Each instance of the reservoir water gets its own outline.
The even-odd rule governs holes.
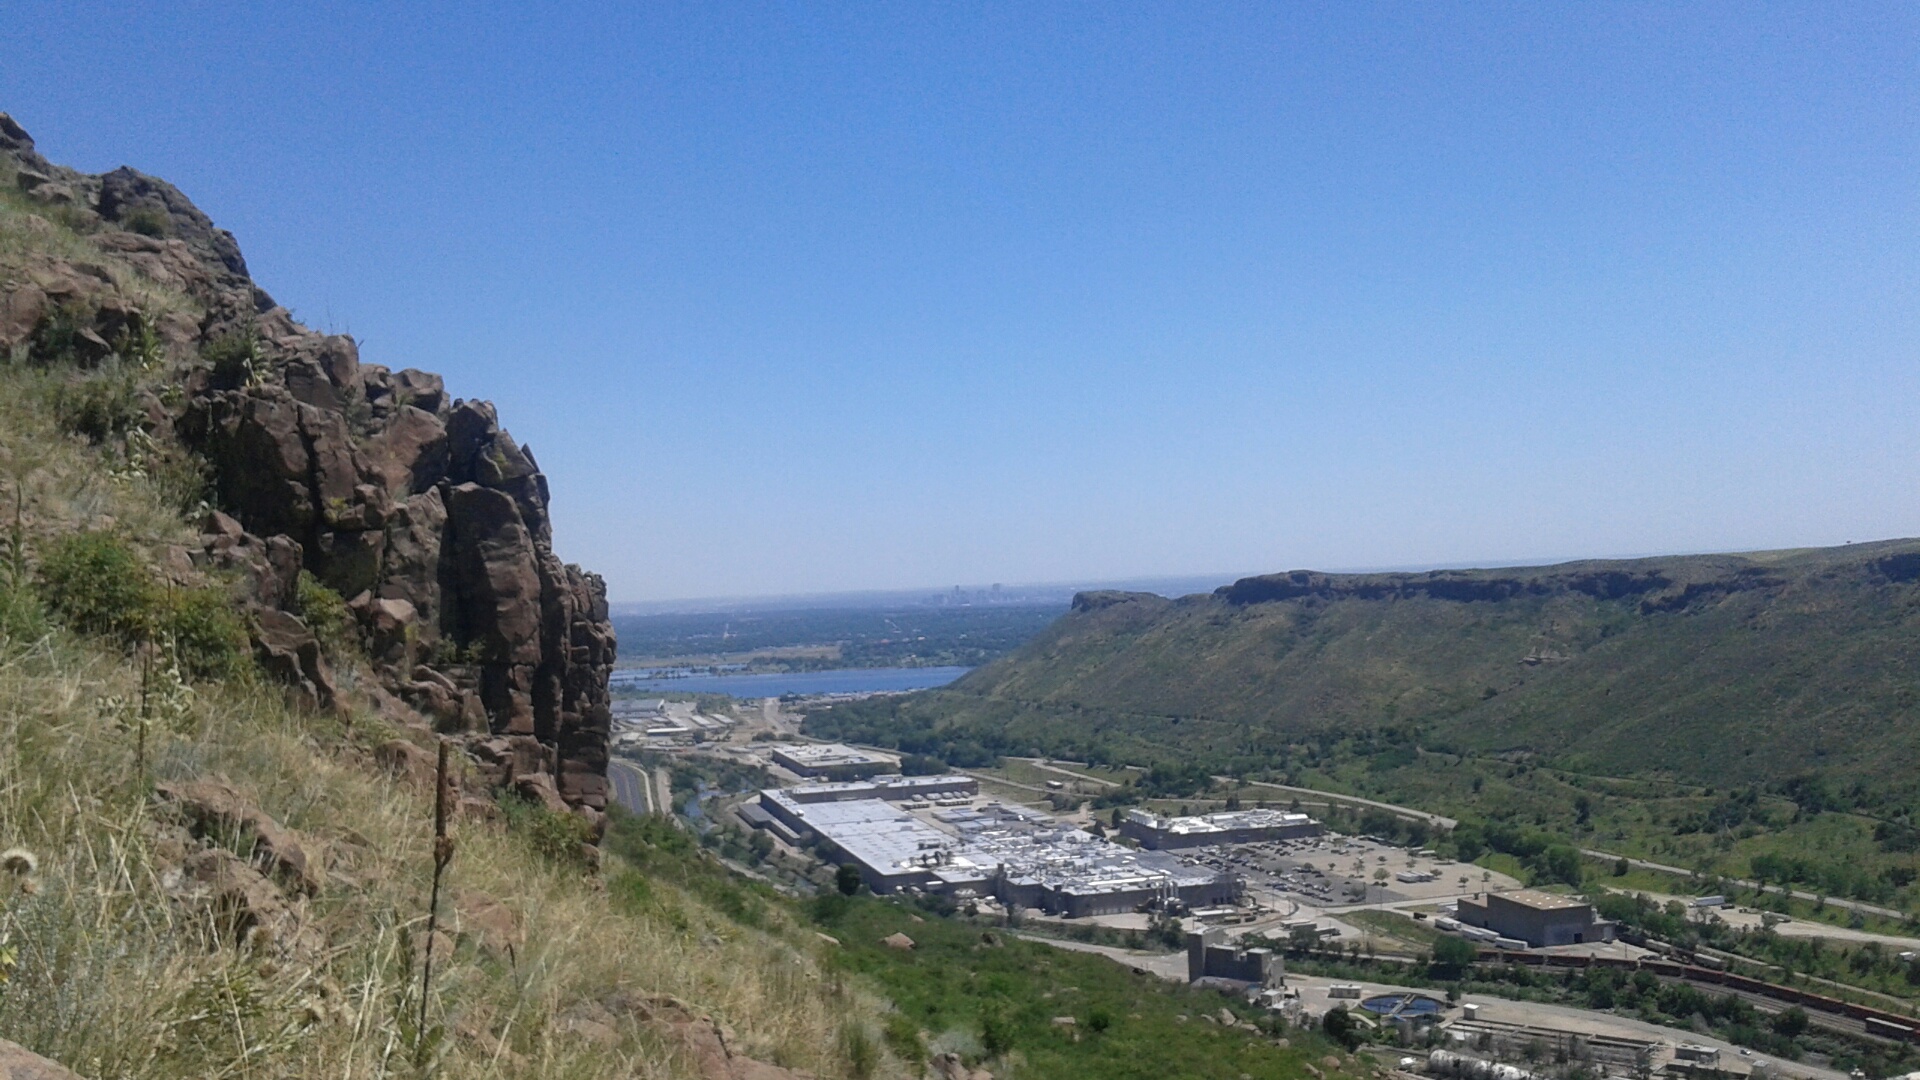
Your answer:
[[[693,675],[665,678],[640,678],[640,672],[614,671],[609,679],[612,690],[639,693],[713,693],[748,699],[775,697],[790,694],[807,695],[887,691],[900,692],[944,686],[972,669],[948,665],[944,667],[846,669],[790,673]]]

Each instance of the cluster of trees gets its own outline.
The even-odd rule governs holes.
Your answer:
[[[1877,869],[1852,861],[1833,861],[1763,852],[1749,859],[1750,874],[1757,882],[1802,886],[1825,894],[1845,896],[1884,903],[1894,900],[1896,892],[1915,881],[1915,869],[1910,865],[1886,865]]]
[[[1507,854],[1519,859],[1538,883],[1558,882],[1578,886],[1583,880],[1582,858],[1578,849],[1562,838],[1549,832],[1521,827],[1502,822],[1464,821],[1449,834],[1447,842],[1458,860],[1469,863],[1489,851]]]

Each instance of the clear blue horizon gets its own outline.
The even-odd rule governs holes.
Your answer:
[[[24,2],[8,9],[0,100],[53,160],[94,171],[127,164],[173,181],[238,238],[258,282],[311,325],[357,335],[367,361],[443,372],[455,395],[490,398],[551,478],[560,554],[606,574],[615,601],[901,589],[960,583],[1141,579],[1247,568],[1510,564],[1542,551],[1577,557],[1810,546],[1920,534],[1920,10],[1908,5],[1691,5],[733,6],[116,5]]]

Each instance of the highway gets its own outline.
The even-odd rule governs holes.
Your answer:
[[[644,770],[618,758],[609,761],[608,776],[614,800],[630,812],[644,815],[652,812],[651,795]]]
[[[1908,913],[1862,902],[1832,897],[1812,892],[1795,890],[1790,893],[1792,897],[1809,901],[1823,901],[1828,905],[1898,920],[1909,918]],[[1694,876],[1696,871],[1680,867],[1652,862],[1593,849],[1582,849],[1582,854],[1592,858],[1617,861],[1623,858],[1632,867],[1677,875],[1684,877]],[[1760,883],[1751,880],[1732,878],[1720,878],[1729,884],[1742,889],[1760,889]]]

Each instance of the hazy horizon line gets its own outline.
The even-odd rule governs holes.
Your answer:
[[[1304,567],[1236,573],[1149,574],[1120,578],[1060,580],[1039,582],[955,584],[894,588],[851,589],[751,595],[731,595],[609,602],[614,615],[719,613],[756,607],[791,610],[839,605],[861,607],[916,600],[921,604],[957,591],[967,594],[998,588],[1009,594],[1049,594],[1024,603],[1067,603],[1075,592],[1109,589],[1156,592],[1166,596],[1189,595],[1250,577],[1304,570],[1328,574],[1419,573],[1443,570],[1494,569],[1541,567],[1588,561],[1619,561],[1680,556],[1736,555],[1764,551],[1789,551],[1903,539],[1893,537],[1831,545],[1816,545],[1779,548],[1732,548],[1709,551],[1654,551],[1626,554],[1520,557],[1406,564],[1312,568]],[[1219,583],[1185,592],[1162,592],[1149,586],[1178,587],[1205,582]]]

